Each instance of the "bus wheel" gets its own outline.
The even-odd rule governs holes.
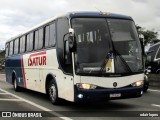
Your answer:
[[[20,88],[17,84],[15,76],[13,79],[13,87],[15,91],[20,91]]]
[[[48,92],[49,98],[51,102],[51,103],[55,105],[59,103],[58,92],[57,87],[54,81],[52,79],[49,83],[48,88]]]

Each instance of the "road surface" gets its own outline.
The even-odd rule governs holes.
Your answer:
[[[0,110],[1,112],[6,111],[14,111],[18,113],[25,114],[36,113],[38,118],[32,118],[32,117],[29,119],[37,119],[35,120],[43,119],[47,120],[52,119],[60,119],[73,120],[71,119],[80,120],[129,120],[159,120],[160,118],[160,90],[150,88],[147,93],[144,93],[143,97],[131,99],[115,100],[103,102],[99,102],[80,104],[64,101],[61,105],[57,106],[51,104],[46,95],[36,92],[28,90],[24,90],[21,92],[15,92],[13,89],[12,85],[11,85],[5,81],[5,76],[4,74],[0,74]],[[17,118],[13,118],[18,114],[15,114],[11,113],[14,115],[10,119],[17,120]],[[41,113],[42,118],[38,117]],[[3,120],[1,116],[0,119],[2,119]],[[28,118],[24,118],[22,119],[26,119]],[[2,117],[2,112],[1,115]]]

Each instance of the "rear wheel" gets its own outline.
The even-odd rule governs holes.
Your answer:
[[[14,76],[13,81],[13,87],[15,91],[20,91],[20,88],[17,84],[16,78]]]
[[[48,83],[47,87],[48,86],[47,90],[48,89],[49,100],[50,98],[51,103],[55,105],[59,103],[58,92],[57,86],[56,85],[54,81],[52,80]]]

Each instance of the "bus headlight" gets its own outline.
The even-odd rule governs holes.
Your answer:
[[[83,89],[96,89],[97,86],[90,84],[82,83],[78,83],[76,84],[78,88]]]
[[[144,82],[143,80],[139,81],[138,81],[131,84],[134,88],[135,87],[141,86],[145,83]]]

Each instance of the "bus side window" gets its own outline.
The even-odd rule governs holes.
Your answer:
[[[45,27],[45,47],[50,47],[55,46],[56,42],[56,32],[55,23],[51,23],[50,25]]]
[[[22,36],[20,39],[20,53],[26,52],[25,51],[25,36]]]
[[[19,39],[16,39],[14,42],[14,54],[18,54],[19,43]]]
[[[5,53],[5,57],[9,56],[8,55],[8,51],[9,49],[8,45],[9,46],[7,42],[5,49],[6,47]]]
[[[43,47],[43,43],[44,37],[43,35],[44,31],[43,33],[43,28],[39,29],[38,33],[39,31],[38,36],[39,34],[38,39],[39,39],[38,42],[38,49],[41,49]]]
[[[45,47],[48,47],[49,45],[49,26],[46,26],[45,29]]]
[[[55,27],[55,23],[52,23],[50,26],[50,37],[49,46],[55,46],[56,42],[56,36]]]
[[[13,41],[11,41],[9,47],[9,55],[12,55],[13,53]]]
[[[27,43],[26,48],[27,46],[26,50],[29,51],[30,51],[30,35],[28,33],[27,38]]]
[[[26,43],[27,41],[26,47],[26,51],[32,51],[33,49],[33,32],[32,32],[28,34],[27,36],[27,40]]]
[[[35,39],[34,50],[37,50],[38,48],[38,31],[35,31]]]
[[[29,51],[32,51],[33,49],[34,44],[33,37],[33,33],[32,31],[29,35],[30,37],[30,38],[29,42],[30,40],[29,45]]]
[[[66,49],[68,48],[64,46],[68,44],[69,43],[63,41],[69,38],[68,37],[67,34],[65,37],[64,35],[69,32],[69,23],[68,19],[64,18],[59,18],[57,22],[57,55],[60,66],[63,71],[67,73],[71,73],[72,75],[73,71],[72,68],[72,64],[68,64],[68,63],[72,63],[71,61],[66,61],[65,57],[66,57],[67,53],[66,55],[65,49]],[[67,63],[66,65],[65,60]]]

